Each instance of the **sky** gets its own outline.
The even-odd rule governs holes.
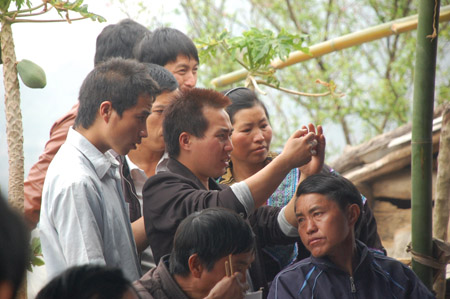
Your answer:
[[[20,80],[21,105],[24,135],[25,179],[30,168],[38,159],[49,137],[49,132],[52,125],[57,119],[65,114],[76,103],[79,89],[83,80],[93,67],[96,37],[105,26],[116,23],[127,17],[118,1],[106,0],[85,0],[84,4],[88,5],[89,11],[97,13],[107,19],[107,23],[101,23],[85,20],[69,23],[17,23],[12,25],[17,61],[28,59],[38,64],[45,70],[47,78],[47,86],[43,89],[31,89],[22,84]],[[0,190],[6,197],[8,185],[8,160],[4,100],[4,89],[3,80],[0,80],[0,138]],[[183,25],[177,17],[168,13],[177,7],[177,0],[165,0],[152,5],[153,16],[144,16],[160,18],[162,22],[171,24],[171,26],[183,31]],[[129,0],[127,4],[127,10],[132,16],[136,1]],[[54,20],[60,18],[56,13],[50,14]],[[145,26],[149,23],[144,20],[136,19]],[[49,19],[50,13],[43,16]],[[42,3],[39,1],[32,1],[32,3]],[[3,75],[3,66],[0,67]]]

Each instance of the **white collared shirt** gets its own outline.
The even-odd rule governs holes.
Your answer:
[[[57,275],[71,266],[85,264],[103,264],[109,266],[121,268],[128,279],[132,281],[139,279],[141,275],[137,253],[129,218],[122,191],[120,178],[118,161],[109,153],[103,154],[81,134],[70,127],[66,141],[55,156],[48,169],[43,189],[42,203],[39,226],[42,249],[49,279]]]

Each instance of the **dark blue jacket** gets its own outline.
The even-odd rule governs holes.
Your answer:
[[[268,298],[276,298],[280,299],[295,298],[377,298],[418,299],[435,298],[432,294],[418,278],[411,269],[394,259],[372,252],[362,243],[357,240],[357,251],[360,258],[358,265],[355,269],[352,276],[335,266],[329,259],[309,257],[281,271],[275,278],[271,286]]]

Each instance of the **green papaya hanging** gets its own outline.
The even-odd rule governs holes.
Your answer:
[[[31,88],[44,88],[46,85],[46,76],[44,70],[40,66],[29,60],[24,59],[17,63],[17,67],[18,73],[23,83],[27,86]]]

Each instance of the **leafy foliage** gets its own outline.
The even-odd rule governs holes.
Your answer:
[[[66,12],[66,19],[70,21],[69,15],[68,15],[70,10],[79,14],[83,17],[85,18],[89,18],[94,21],[104,22],[106,21],[102,16],[92,13],[88,11],[88,7],[87,5],[83,5],[84,0],[77,0],[73,2],[64,1],[58,0],[52,0],[48,1],[48,3],[57,9],[58,13],[62,18],[62,12]]]
[[[278,57],[284,61],[292,51],[299,50],[309,54],[309,49],[303,46],[304,36],[289,33],[283,29],[277,34],[270,30],[266,29],[262,30],[252,27],[250,30],[242,32],[241,36],[232,37],[228,31],[224,30],[214,38],[204,39],[199,38],[194,41],[200,49],[200,56],[202,60],[207,63],[211,63],[218,54],[217,49],[218,47],[230,56],[230,58],[236,61],[249,71],[253,75],[257,75],[265,78],[267,82],[279,85],[279,81],[274,75],[274,70],[271,66],[271,61]]]
[[[36,237],[35,237],[31,239],[30,250],[30,263],[27,268],[27,270],[31,272],[33,271],[32,266],[41,266],[45,264],[42,258],[40,257],[43,257],[42,252],[41,246],[40,239]]]

